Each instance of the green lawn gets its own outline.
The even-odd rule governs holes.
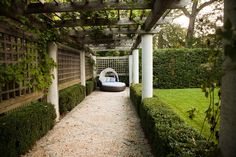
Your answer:
[[[200,132],[205,116],[205,111],[207,110],[209,103],[209,99],[206,98],[200,88],[194,88],[190,89],[154,89],[154,95],[158,97],[164,102],[167,104],[188,124],[196,129]],[[190,115],[186,112],[192,108],[197,108],[196,115],[192,120],[187,116]],[[210,134],[209,130],[209,126],[206,122],[207,126],[205,125],[202,135],[208,138]]]

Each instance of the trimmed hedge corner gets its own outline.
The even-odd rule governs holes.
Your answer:
[[[213,143],[209,142],[203,137],[195,130],[191,127],[186,125],[184,121],[180,119],[178,115],[173,111],[165,104],[155,97],[146,99],[141,103],[141,86],[139,85],[132,86],[130,91],[131,96],[131,100],[139,112],[140,117],[142,126],[152,148],[153,152],[156,156],[164,156],[162,157],[169,156],[167,157],[174,156],[172,157],[181,156],[203,157],[209,156],[215,148]]]
[[[79,84],[77,84],[67,88],[60,91],[59,92],[59,108],[60,114],[67,113],[65,112],[70,111],[84,99],[86,94],[86,90],[85,87]]]
[[[1,117],[0,118],[0,153],[2,157],[15,157],[25,153],[33,146],[36,141],[46,134],[49,130],[53,128],[56,116],[54,108],[52,104],[41,102],[35,102],[11,112]]]
[[[88,95],[92,93],[96,88],[96,82],[93,80],[89,80],[91,81],[86,81],[86,95]]]

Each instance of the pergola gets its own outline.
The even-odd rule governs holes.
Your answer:
[[[113,0],[109,1],[102,0],[96,1],[91,1],[87,0],[83,1],[77,0],[54,0],[46,3],[44,0],[38,0],[38,2],[28,2],[26,1],[18,2],[17,5],[7,9],[0,7],[0,14],[7,16],[13,19],[17,20],[17,15],[23,15],[32,20],[33,21],[32,25],[42,29],[49,27],[59,28],[62,30],[69,30],[67,37],[70,41],[82,47],[87,47],[94,51],[104,51],[117,50],[128,51],[136,49],[141,41],[142,34],[152,33],[156,33],[155,29],[158,25],[163,23],[164,18],[170,9],[174,9],[184,7],[190,0],[158,0],[148,1],[140,0],[136,1],[132,0],[128,1]]]
[[[152,37],[157,31],[158,25],[163,23],[170,9],[177,9],[185,6],[190,0],[127,0],[123,1],[119,0],[99,0],[95,1],[89,0],[53,0],[47,1],[41,0],[30,2],[26,0],[17,1],[17,5],[6,8],[0,7],[0,14],[15,20],[19,22],[18,15],[22,15],[28,18],[32,22],[28,27],[36,27],[43,30],[49,27],[57,28],[68,33],[63,35],[63,41],[67,43],[73,43],[81,50],[93,52],[100,51],[112,51],[110,50],[130,51],[132,55],[130,57],[130,80],[134,83],[139,83],[138,54],[138,47],[142,48],[142,81],[143,89],[142,98],[152,97],[152,51]],[[235,132],[236,127],[232,127],[236,121],[235,113],[236,109],[235,104],[236,100],[235,93],[235,59],[230,58],[230,53],[226,53],[226,60],[224,66],[225,74],[222,81],[222,93],[221,134],[220,145],[226,157],[235,155],[235,147],[236,143]],[[234,0],[225,0],[225,19],[230,19],[233,27],[236,28],[235,17],[235,8],[236,4]],[[48,95],[53,99],[56,87],[57,81],[55,76]],[[51,57],[56,58],[56,46],[52,44],[50,52]],[[85,86],[85,81],[82,69],[81,76],[81,84]],[[82,58],[81,66],[84,67],[84,63],[83,59],[85,55],[84,52],[80,54]],[[226,49],[226,52],[235,50],[235,46],[233,50]],[[54,75],[56,76],[55,70]]]
[[[152,38],[153,34],[157,33],[158,25],[164,23],[164,19],[167,15],[170,9],[176,9],[184,7],[188,4],[189,0],[152,0],[154,1],[136,0],[124,1],[118,0],[104,1],[106,0],[92,1],[87,0],[83,1],[71,0],[66,1],[54,0],[46,3],[44,0],[39,0],[36,2],[22,2],[15,6],[9,9],[0,8],[0,13],[13,19],[17,20],[16,15],[24,15],[30,19],[34,19],[32,25],[40,28],[38,29],[43,29],[47,27],[59,28],[61,30],[67,30],[68,33],[65,35],[64,39],[75,44],[83,49],[88,49],[92,52],[103,51],[110,51],[114,50],[119,51],[130,51],[133,55],[129,58],[130,68],[130,82],[137,83],[139,82],[138,56],[138,48],[140,44],[142,49],[142,59],[143,65],[142,69],[143,79],[143,98],[152,97]],[[81,79],[83,85],[85,85],[85,79]],[[43,22],[39,22],[39,15]],[[16,13],[12,14],[12,10],[16,11]],[[84,54],[81,54],[83,59]]]

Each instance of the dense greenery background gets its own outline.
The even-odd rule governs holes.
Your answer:
[[[153,68],[153,84],[155,88],[186,88],[199,87],[207,81],[211,76],[211,80],[220,81],[221,74],[222,54],[220,50],[198,49],[159,49],[154,51]],[[208,62],[212,56],[216,56],[216,59],[214,63]]]

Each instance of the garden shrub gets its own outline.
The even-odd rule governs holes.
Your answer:
[[[154,75],[153,81],[154,87],[161,88],[187,88],[200,87],[206,80],[210,76],[215,80],[219,80],[221,75],[221,69],[222,59],[221,54],[220,50],[200,49],[159,49],[154,52],[153,67],[153,77]],[[217,58],[216,66],[213,69],[211,74],[202,65],[208,63],[208,58],[213,51],[215,55],[216,54],[220,54]]]
[[[124,82],[128,88],[129,84],[129,76],[127,75],[125,76],[119,76],[119,80],[120,82]]]
[[[96,82],[93,80],[88,80],[90,81],[86,81],[86,95],[88,95],[92,93],[96,88]]]
[[[203,137],[194,129],[186,124],[180,117],[165,104],[158,99],[157,97],[144,99],[142,103],[138,104],[141,100],[141,86],[139,85],[132,86],[130,91],[132,104],[133,103],[137,109],[138,106],[139,115],[141,120],[142,126],[152,148],[153,152],[156,156],[170,156],[177,157],[175,156],[183,157],[181,156],[202,157],[209,156],[212,151],[214,151],[214,144],[208,141]]]
[[[65,112],[70,111],[84,99],[86,94],[86,90],[85,87],[79,84],[77,84],[67,88],[60,91],[59,92],[59,108],[60,114],[67,113]]]
[[[43,102],[35,102],[23,107],[15,110],[4,115],[0,117],[0,153],[2,157],[13,157],[18,156],[25,153],[33,146],[36,141],[46,134],[49,130],[53,128],[56,116],[54,107],[51,104]]]
[[[139,115],[139,107],[141,103],[141,95],[142,97],[141,88],[141,84],[132,84],[130,88],[130,98],[133,104],[134,105],[137,112]]]

